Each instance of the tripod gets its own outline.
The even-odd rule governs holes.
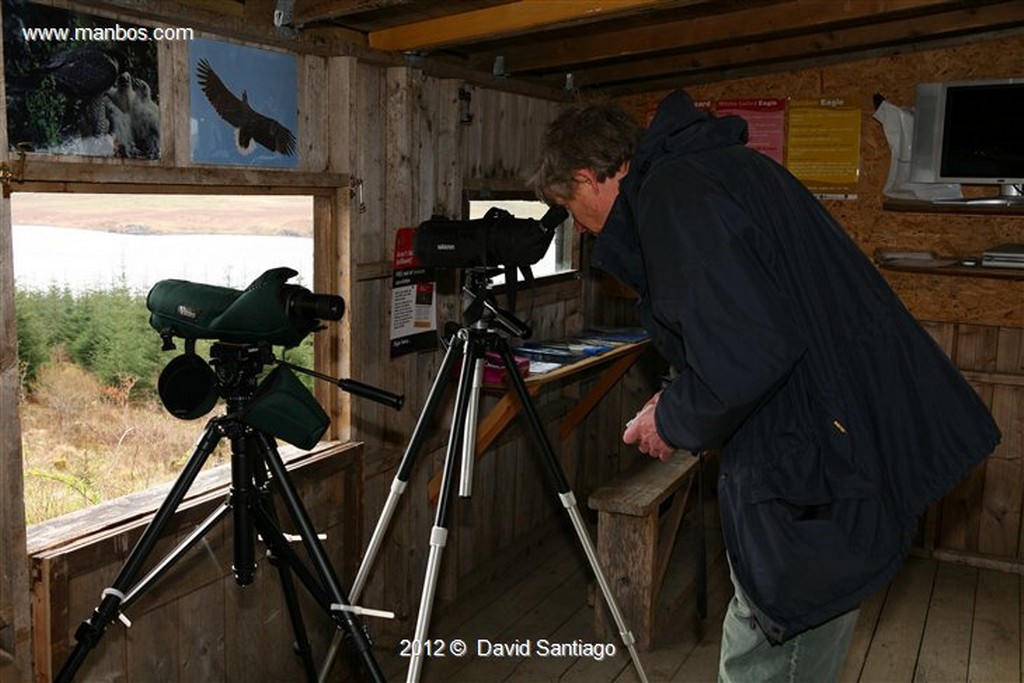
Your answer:
[[[373,656],[369,638],[356,616],[367,611],[350,604],[286,469],[272,436],[243,422],[241,416],[253,400],[259,372],[273,357],[268,346],[214,343],[210,355],[219,373],[218,391],[227,403],[226,415],[210,420],[183,470],[128,557],[112,585],[103,591],[101,602],[75,632],[76,645],[55,680],[70,682],[115,616],[127,623],[121,611],[162,575],[229,512],[233,514],[233,572],[238,585],[252,584],[255,570],[254,533],[258,534],[268,549],[269,562],[277,569],[295,638],[294,646],[309,681],[316,681],[315,666],[293,579],[297,577],[316,601],[344,631],[349,646],[360,659],[363,673],[376,682],[385,680]],[[231,487],[227,499],[140,580],[135,580],[209,456],[225,436],[231,443]],[[282,531],[271,495],[278,490],[307,550],[312,569],[306,566]]]
[[[513,385],[554,482],[559,499],[568,514],[639,677],[645,683],[646,677],[635,646],[634,636],[629,630],[599,564],[594,546],[564,472],[554,452],[522,378],[519,374],[507,340],[499,332],[521,337],[530,336],[528,326],[497,306],[490,290],[490,283],[486,269],[469,269],[463,291],[469,303],[466,318],[473,321],[457,331],[453,336],[416,424],[352,587],[353,600],[358,598],[378,553],[398,503],[407,486],[412,470],[425,438],[428,425],[432,424],[458,353],[462,351],[462,363],[434,524],[430,534],[428,558],[406,683],[418,682],[422,669],[424,652],[414,644],[426,642],[442,556],[447,541],[453,479],[457,463],[461,460],[460,497],[470,497],[476,428],[476,417],[486,351],[496,351],[501,358],[509,380]],[[331,663],[329,658],[321,676],[323,681]]]

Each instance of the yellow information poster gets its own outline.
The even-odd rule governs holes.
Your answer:
[[[824,98],[813,100],[792,100],[788,109],[788,132],[786,166],[815,195],[828,199],[856,199],[859,175],[861,115],[859,108],[846,105],[843,99]]]

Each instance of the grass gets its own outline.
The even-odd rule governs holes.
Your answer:
[[[184,421],[170,416],[156,398],[133,399],[131,382],[123,382],[117,387],[106,386],[82,368],[68,361],[58,360],[42,366],[31,394],[23,398],[20,405],[25,481],[26,522],[30,525],[132,492],[174,479],[192,452],[197,438],[205,423],[203,419]],[[218,453],[207,466],[218,464],[227,454]]]

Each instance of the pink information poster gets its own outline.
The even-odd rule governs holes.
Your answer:
[[[413,239],[416,228],[408,227],[399,229],[396,234],[393,263],[390,354],[392,358],[412,352],[436,348],[436,307],[435,284],[433,270],[423,266],[413,254]]]
[[[770,157],[780,164],[784,164],[785,128],[786,100],[779,98],[750,98],[742,99],[720,100],[716,102],[715,111],[717,116],[736,115],[745,119],[748,125],[748,146]]]

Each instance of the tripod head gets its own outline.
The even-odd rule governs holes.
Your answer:
[[[186,353],[175,358],[165,367],[158,380],[158,391],[165,408],[173,415],[182,419],[195,419],[209,412],[221,397],[227,404],[226,417],[238,419],[242,424],[264,432],[301,448],[310,449],[317,443],[330,424],[330,419],[315,398],[288,367],[279,364],[268,342],[245,344],[218,342],[211,344],[209,363],[195,353],[194,342],[186,342]],[[262,377],[264,368],[272,363],[279,365]]]
[[[465,269],[463,291],[465,305],[464,310],[464,324],[468,327],[475,326],[493,328],[518,338],[527,339],[532,335],[532,330],[526,322],[519,319],[511,311],[499,307],[492,291],[492,276],[501,272],[501,268],[485,267],[475,267]]]

